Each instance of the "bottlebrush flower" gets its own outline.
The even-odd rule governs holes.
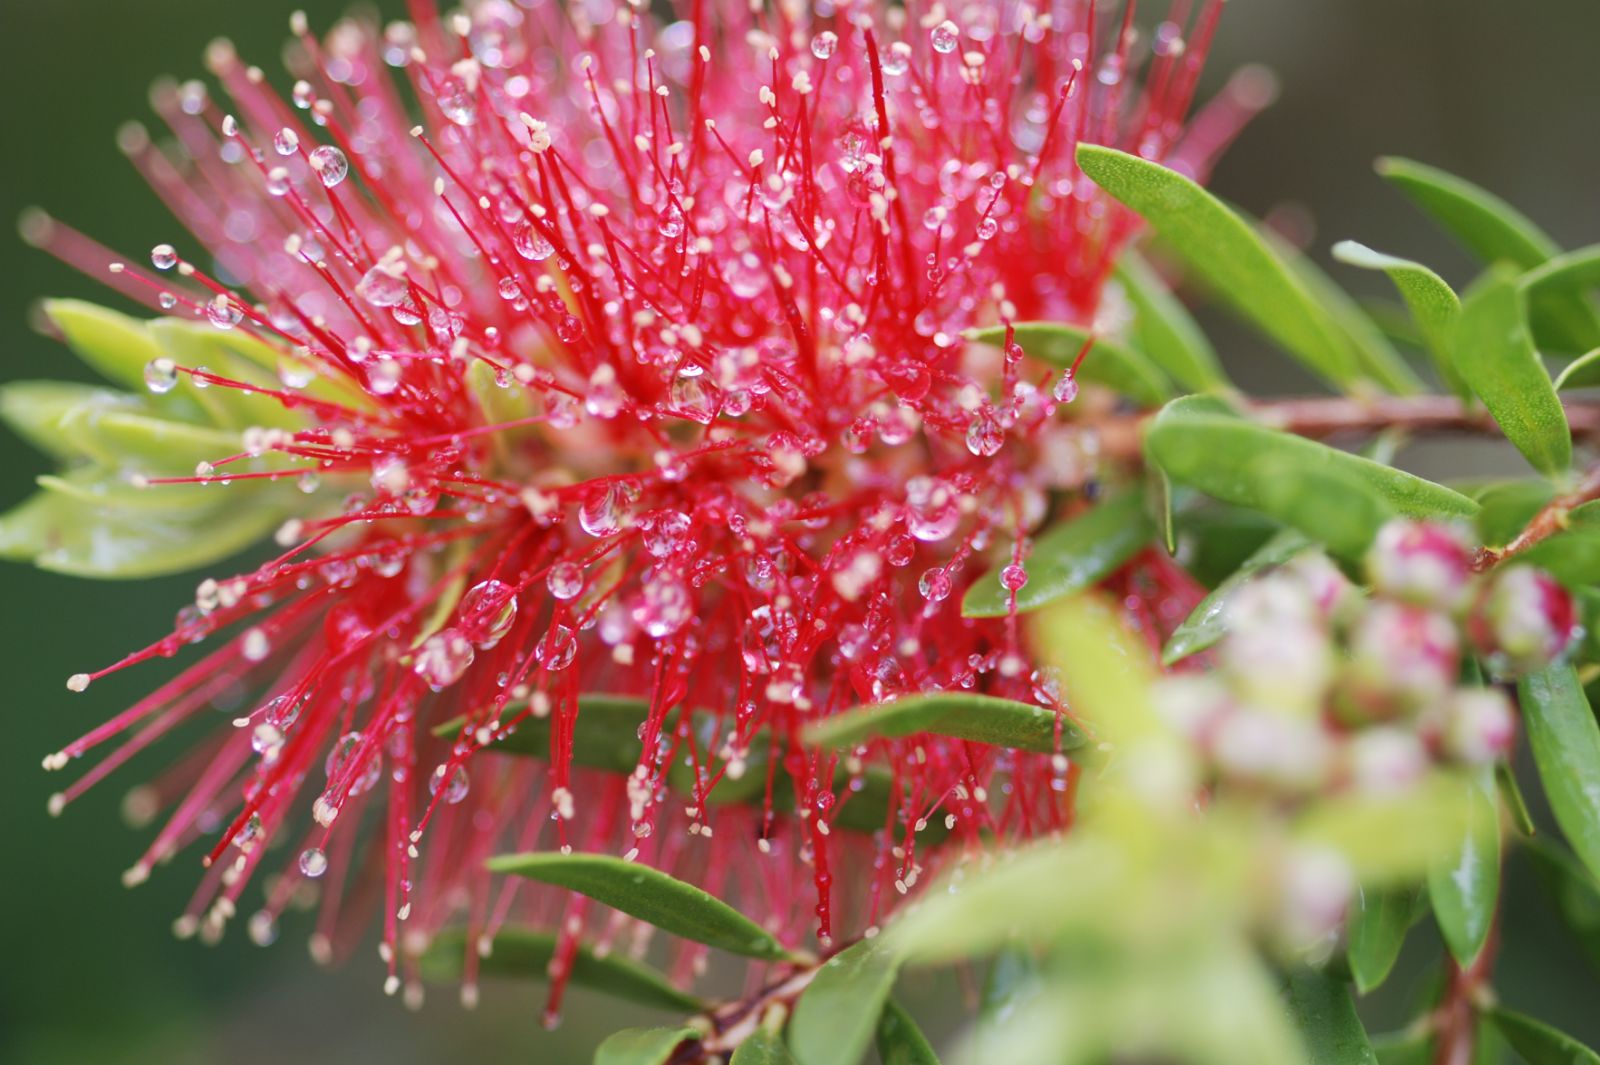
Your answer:
[[[471,942],[515,918],[561,928],[553,1006],[581,936],[610,946],[627,925],[593,919],[584,899],[488,878],[482,862],[502,850],[570,848],[628,854],[753,908],[786,943],[851,935],[873,923],[952,847],[1059,830],[1071,816],[1068,760],[934,738],[876,741],[843,758],[801,745],[805,725],[853,706],[923,691],[978,690],[1065,710],[1011,618],[963,618],[961,594],[995,554],[1022,559],[1031,530],[1097,471],[1094,435],[1056,410],[1075,395],[1012,343],[1001,352],[965,343],[967,328],[1033,317],[1094,323],[1110,266],[1137,223],[1076,171],[1078,142],[1114,143],[1199,175],[1252,108],[1246,94],[1226,93],[1186,131],[1184,122],[1221,4],[1177,2],[1146,45],[1131,23],[1099,24],[1092,4],[931,6],[694,4],[690,20],[663,24],[625,4],[484,1],[448,18],[418,0],[410,23],[342,22],[320,40],[296,17],[289,102],[222,42],[207,55],[233,113],[197,83],[158,86],[153,103],[176,139],[169,147],[130,127],[121,146],[194,236],[108,275],[122,293],[205,327],[211,368],[164,347],[143,370],[154,403],[175,418],[223,405],[250,427],[189,474],[118,461],[144,491],[226,495],[289,482],[277,557],[239,575],[204,581],[168,636],[69,687],[206,640],[216,649],[149,696],[45,760],[57,770],[110,742],[112,752],[51,803],[58,810],[127,759],[236,691],[250,699],[233,724],[131,799],[138,819],[166,818],[128,882],[198,841],[210,866],[178,930],[217,936],[262,864],[281,868],[249,930],[264,943],[306,879],[323,886],[313,953],[333,955],[376,909],[393,991],[435,929],[464,920]],[[1118,581],[1153,639],[1194,601],[1193,584],[1150,554]],[[103,275],[110,253],[63,225],[35,216],[29,238],[89,272]],[[626,752],[588,750],[585,717],[632,708]],[[542,737],[542,760],[482,754],[510,734]]]

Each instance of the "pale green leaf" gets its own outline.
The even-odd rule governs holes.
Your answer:
[[[795,1060],[780,1036],[762,1029],[757,1029],[739,1045],[732,1057],[730,1065],[794,1065]]]
[[[1470,394],[1451,361],[1450,352],[1461,304],[1454,290],[1432,270],[1419,263],[1378,252],[1355,241],[1346,240],[1335,245],[1332,254],[1339,261],[1364,269],[1384,271],[1403,298],[1442,379],[1461,398],[1466,399]]]
[[[70,349],[107,380],[142,393],[145,389],[144,370],[150,361],[164,354],[160,346],[148,332],[143,321],[91,303],[70,299],[46,300],[43,306],[46,315],[61,333]]]
[[[1358,888],[1348,919],[1347,940],[1347,961],[1357,989],[1364,995],[1382,984],[1392,970],[1411,924],[1417,904],[1415,891],[1409,889],[1373,890]]]
[[[927,1039],[908,1012],[891,998],[886,1001],[878,1023],[875,1042],[881,1065],[939,1065],[939,1059]]]
[[[1600,1065],[1600,1055],[1570,1036],[1544,1023],[1522,1014],[1502,1009],[1495,1009],[1488,1012],[1490,1018],[1516,1052],[1530,1065]]]

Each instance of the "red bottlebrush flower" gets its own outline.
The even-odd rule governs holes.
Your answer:
[[[623,5],[486,1],[446,20],[418,1],[411,24],[341,23],[320,41],[297,18],[292,101],[281,101],[224,43],[210,49],[210,66],[235,103],[230,115],[196,83],[158,88],[154,103],[177,139],[171,151],[130,130],[121,143],[204,252],[157,246],[150,270],[116,266],[111,283],[157,309],[199,319],[276,367],[277,380],[156,357],[145,377],[157,397],[242,404],[256,426],[189,476],[140,476],[150,489],[294,482],[306,493],[277,539],[284,552],[245,574],[204,582],[169,636],[70,687],[205,640],[217,649],[137,704],[46,760],[57,769],[114,740],[110,754],[57,799],[58,807],[231,690],[255,693],[235,723],[138,795],[142,813],[167,819],[129,880],[198,840],[210,867],[179,929],[215,936],[263,862],[286,866],[250,928],[263,941],[303,879],[324,885],[313,951],[331,955],[379,911],[392,988],[413,974],[417,946],[448,921],[465,921],[471,942],[516,917],[562,928],[554,1000],[580,934],[610,944],[625,926],[591,919],[585,900],[487,877],[483,859],[506,850],[570,848],[625,854],[742,902],[790,944],[814,930],[823,944],[872,924],[952,846],[1058,830],[1070,817],[1068,760],[929,738],[873,742],[843,758],[801,744],[805,725],[853,706],[924,691],[975,690],[1065,709],[1009,619],[963,618],[961,595],[997,552],[1021,560],[1030,528],[1095,472],[1093,434],[1056,413],[1072,396],[1012,343],[1000,352],[968,347],[965,329],[1029,317],[1093,322],[1113,257],[1137,224],[1075,169],[1078,142],[1115,143],[1199,175],[1251,109],[1243,95],[1226,95],[1185,132],[1185,117],[1221,4],[1177,2],[1151,40],[1142,90],[1133,77],[1146,52],[1130,23],[1098,25],[1093,4],[1067,1],[1046,18],[1029,7],[981,1],[921,17],[875,4],[763,9],[717,0],[666,26]],[[1128,601],[1152,631],[1192,606],[1193,589],[1153,556],[1125,577]],[[35,242],[95,273],[106,253],[63,225],[35,222]],[[597,747],[592,720],[632,709],[626,752]],[[493,756],[509,735],[545,757]]]

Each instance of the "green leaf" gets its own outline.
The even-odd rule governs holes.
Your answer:
[[[1377,172],[1395,185],[1484,262],[1509,261],[1525,268],[1535,267],[1560,252],[1559,246],[1531,221],[1506,202],[1474,184],[1442,170],[1398,157],[1381,157],[1376,163]]]
[[[1076,152],[1080,167],[1101,187],[1143,217],[1193,270],[1205,277],[1214,288],[1302,362],[1337,385],[1350,386],[1363,375],[1356,353],[1341,327],[1318,302],[1298,277],[1244,220],[1193,181],[1159,165],[1110,148],[1081,144]]]
[[[1559,245],[1530,220],[1500,198],[1471,183],[1437,168],[1395,157],[1379,159],[1377,170],[1485,263],[1504,261],[1528,271],[1561,254]],[[1560,289],[1530,294],[1530,307],[1548,326],[1548,332],[1555,345],[1583,351],[1600,343],[1600,323],[1592,310]]]
[[[1576,351],[1592,350],[1600,345],[1600,337],[1587,321],[1594,315],[1593,304],[1588,301],[1588,292],[1600,286],[1600,245],[1592,245],[1552,257],[1522,276],[1521,282],[1531,324],[1537,338],[1553,349]]]
[[[1222,390],[1231,386],[1210,343],[1184,305],[1165,285],[1150,266],[1134,251],[1126,250],[1119,256],[1114,274],[1135,310],[1134,345],[1183,387],[1198,392]]]
[[[1556,909],[1592,963],[1600,968],[1600,881],[1585,869],[1565,850],[1545,840],[1536,840],[1525,849],[1542,885],[1554,901]]]
[[[881,737],[899,737],[929,733],[1035,753],[1052,753],[1082,746],[1087,738],[1073,722],[1053,710],[1036,705],[975,693],[955,691],[904,696],[889,702],[858,707],[821,721],[807,729],[806,742],[823,748],[844,749]]]
[[[145,510],[95,504],[60,490],[45,490],[0,516],[0,557],[31,560],[41,568],[84,577],[131,579],[169,574],[197,568],[234,555],[262,539],[283,520],[286,511],[270,505],[201,509]]]
[[[614,952],[599,957],[588,946],[579,945],[568,974],[571,984],[644,1006],[683,1012],[704,1011],[706,1003],[675,986],[666,976],[645,965]],[[548,967],[558,942],[554,933],[525,928],[511,927],[502,929],[493,937],[491,953],[479,958],[477,972],[483,976],[519,978],[541,981],[548,979]],[[434,982],[454,982],[463,976],[465,951],[477,949],[477,943],[468,943],[463,929],[450,929],[435,935],[419,962],[423,977]]]
[[[1311,1065],[1377,1065],[1377,1061],[1346,986],[1324,974],[1312,971],[1300,971],[1289,978],[1288,997],[1290,1012],[1306,1044]]]
[[[794,1065],[795,1060],[780,1037],[763,1029],[757,1029],[738,1046],[729,1065]]]
[[[1577,855],[1593,875],[1600,878],[1600,730],[1578,678],[1570,665],[1555,665],[1520,680],[1518,689],[1523,719],[1542,784],[1555,818]]]
[[[787,958],[788,953],[772,935],[723,901],[701,889],[651,867],[603,854],[543,852],[501,855],[489,859],[485,866],[492,872],[520,876],[572,890],[678,936],[744,956],[771,959]]]
[[[61,428],[63,421],[75,411],[139,410],[143,405],[135,398],[103,387],[57,381],[12,381],[0,386],[0,419],[29,444],[39,450],[63,460],[78,457],[82,454]]]
[[[1483,948],[1491,928],[1499,898],[1501,845],[1498,800],[1491,770],[1463,783],[1468,813],[1466,831],[1461,834],[1457,850],[1448,860],[1429,868],[1428,891],[1435,917],[1446,943],[1460,966],[1469,969]]]
[[[1365,890],[1413,885],[1436,862],[1448,860],[1455,852],[1469,819],[1460,773],[1435,771],[1403,795],[1343,794],[1326,797],[1300,814],[1295,820],[1295,837],[1306,844],[1325,846],[1340,851]]]
[[[1552,477],[1565,473],[1572,459],[1571,437],[1564,410],[1526,328],[1514,278],[1505,272],[1494,272],[1467,294],[1459,324],[1453,358],[1460,375],[1483,402],[1507,438],[1537,470]]]
[[[135,409],[78,407],[68,411],[59,424],[63,440],[76,451],[108,467],[133,469],[156,475],[193,476],[198,463],[223,459],[242,452],[240,434],[174,420]],[[236,472],[257,467],[238,464]]]
[[[1397,393],[1415,393],[1423,390],[1422,382],[1390,342],[1377,322],[1326,273],[1314,262],[1268,226],[1256,220],[1255,225],[1258,233],[1295,275],[1338,327],[1350,345],[1363,372],[1386,390]]]
[[[1335,245],[1331,252],[1335,259],[1358,268],[1384,271],[1403,298],[1443,381],[1462,399],[1469,398],[1469,393],[1450,359],[1450,349],[1461,306],[1460,301],[1453,289],[1431,269],[1417,262],[1380,253],[1357,242],[1346,240]]]
[[[1258,477],[1261,509],[1318,540],[1333,554],[1353,562],[1364,558],[1380,528],[1394,516],[1393,508],[1375,486],[1351,469],[1335,466],[1306,466],[1294,457],[1267,453],[1254,460],[1253,476]]]
[[[1250,507],[1286,521],[1308,521],[1314,524],[1301,530],[1316,539],[1324,531],[1314,526],[1325,516],[1305,490],[1281,485],[1282,478],[1308,483],[1319,474],[1325,474],[1330,488],[1340,485],[1353,499],[1356,484],[1370,491],[1373,499],[1401,514],[1414,517],[1470,517],[1478,511],[1478,504],[1454,491],[1397,469],[1237,417],[1221,416],[1187,398],[1174,401],[1151,421],[1144,440],[1147,456],[1176,482],[1191,486],[1219,500]],[[1363,505],[1368,522],[1377,516],[1369,503]]]
[[[1364,995],[1384,983],[1396,962],[1417,905],[1416,892],[1406,889],[1380,891],[1359,888],[1349,915],[1347,959],[1357,990]]]
[[[1530,839],[1536,835],[1536,827],[1516,777],[1514,769],[1505,761],[1495,762],[1494,771],[1495,781],[1500,798],[1514,826],[1521,835]]]
[[[980,1020],[986,1024],[1004,1025],[1021,1004],[1039,994],[1039,962],[1027,949],[1020,945],[1000,949],[991,961],[982,991],[980,1006]]]
[[[1600,348],[1595,348],[1575,359],[1563,368],[1554,380],[1554,387],[1558,392],[1570,389],[1578,389],[1600,386]]]
[[[594,1065],[666,1065],[673,1057],[676,1050],[687,1041],[700,1039],[702,1033],[697,1029],[685,1026],[678,1028],[631,1028],[618,1031],[604,1040],[596,1050],[593,1060]]]
[[[144,370],[148,362],[164,354],[159,344],[151,337],[142,321],[98,305],[71,299],[45,300],[44,311],[74,353],[107,380],[143,393],[145,389]]]
[[[796,1004],[789,1030],[789,1043],[800,1065],[855,1065],[865,1053],[872,1040],[900,966],[901,956],[880,936],[862,940],[831,957],[819,970]]]
[[[930,1043],[907,1011],[891,998],[886,1001],[879,1019],[875,1042],[881,1065],[939,1065],[939,1060]]]
[[[648,718],[649,701],[641,698],[600,693],[586,693],[579,696],[577,714],[572,725],[572,764],[622,774],[631,772],[640,760],[639,726]],[[494,752],[533,757],[548,761],[552,755],[551,724],[548,719],[529,718],[520,721],[514,731],[496,740],[486,749]],[[458,717],[434,727],[434,736],[454,738],[466,723],[466,717]]]
[[[1590,526],[1579,526],[1566,533],[1551,536],[1515,556],[1516,561],[1543,569],[1563,584],[1580,589],[1600,582],[1600,530]]]
[[[274,373],[278,359],[276,352],[237,330],[224,331],[195,322],[161,317],[146,323],[147,332],[177,365],[203,369],[230,380],[265,389],[282,388]],[[214,425],[236,428],[251,426],[297,428],[306,422],[304,416],[271,396],[227,386],[196,387],[188,381],[184,391],[209,414]],[[241,350],[265,349],[272,360],[263,366],[258,359],[241,354]]]
[[[1517,1053],[1531,1065],[1600,1065],[1600,1056],[1573,1038],[1544,1023],[1522,1014],[1502,1009],[1493,1009],[1487,1014]]]
[[[1433,1046],[1431,1034],[1426,1031],[1406,1031],[1382,1034],[1371,1038],[1371,1044],[1379,1065],[1433,1065]]]
[[[1173,396],[1172,388],[1162,371],[1140,351],[1098,335],[1078,371],[1078,380],[1099,383],[1146,406],[1157,406]],[[1021,322],[1014,325],[1014,339],[1028,356],[1065,369],[1070,367],[1090,334],[1082,328],[1064,323],[1042,322]],[[998,347],[1004,346],[1006,330],[1004,325],[968,331],[968,339]]]
[[[1238,569],[1204,598],[1172,634],[1162,651],[1162,665],[1170,666],[1217,643],[1226,635],[1225,618],[1228,601],[1234,593],[1260,571],[1283,564],[1310,546],[1310,541],[1296,529],[1286,529],[1279,532],[1247,558]]]
[[[1128,489],[1056,525],[1035,540],[1029,555],[1022,564],[1029,580],[1016,594],[1017,612],[1029,612],[1094,585],[1151,542],[1156,530],[1145,509],[1143,492]],[[1009,593],[1000,583],[999,567],[973,583],[963,599],[962,612],[967,617],[1006,617]]]
[[[1473,494],[1481,508],[1476,520],[1479,541],[1486,545],[1498,547],[1506,544],[1520,534],[1537,512],[1553,498],[1555,490],[1548,481],[1541,479],[1524,479],[1493,484]]]

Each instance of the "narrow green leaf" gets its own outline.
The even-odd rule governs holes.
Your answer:
[[[795,1060],[780,1037],[763,1029],[757,1029],[739,1045],[732,1057],[730,1065],[794,1065]]]
[[[1087,739],[1075,724],[1048,708],[1002,698],[966,692],[941,692],[901,697],[885,703],[859,707],[816,723],[807,730],[806,741],[817,746],[836,749],[848,748],[878,737],[898,737],[928,733],[1037,753],[1052,753],[1081,746]]]
[[[179,421],[133,409],[104,409],[79,406],[66,413],[59,424],[62,437],[73,449],[108,467],[133,469],[155,475],[193,476],[198,464],[222,459],[243,451],[239,434]],[[236,472],[257,467],[240,467]]]
[[[1371,1044],[1379,1065],[1433,1065],[1433,1042],[1429,1031],[1406,1031],[1383,1034],[1371,1037]]]
[[[1403,796],[1350,794],[1328,797],[1299,815],[1295,823],[1295,837],[1307,844],[1327,846],[1341,852],[1364,890],[1382,890],[1414,884],[1437,862],[1448,860],[1458,849],[1458,841],[1469,821],[1460,774],[1453,772],[1433,772]]]
[[[577,714],[572,727],[572,761],[574,765],[617,773],[630,773],[638,763],[640,756],[639,727],[648,716],[650,701],[638,697],[585,692],[579,697]],[[550,720],[533,718],[520,721],[515,731],[494,741],[488,749],[497,752],[549,760],[552,754]],[[460,716],[435,727],[434,736],[454,738],[468,719]]]
[[[676,987],[666,976],[645,965],[615,952],[598,957],[589,947],[579,945],[568,974],[572,984],[640,1005],[682,1012],[700,1012],[706,1005],[698,998]],[[479,975],[547,981],[548,966],[557,946],[556,934],[527,928],[505,927],[493,937],[490,953],[477,959]],[[419,961],[422,977],[433,982],[453,982],[462,979],[466,951],[478,949],[477,944],[467,942],[465,931],[458,928],[437,933]]]
[[[1246,559],[1237,570],[1205,597],[1170,637],[1162,651],[1162,663],[1168,666],[1217,644],[1226,633],[1225,616],[1228,601],[1234,593],[1258,572],[1285,563],[1310,545],[1310,541],[1296,529],[1285,529],[1276,534]]]
[[[1548,841],[1538,839],[1525,849],[1542,885],[1554,901],[1556,909],[1593,965],[1600,969],[1600,881],[1580,864],[1569,852]]]
[[[241,353],[241,344],[248,343],[259,349],[267,346],[234,330],[224,331],[200,323],[171,318],[159,318],[145,324],[149,335],[177,365],[205,369],[219,376],[260,388],[277,390],[282,386],[275,376],[277,356],[267,348],[274,360],[265,366]],[[305,417],[297,411],[287,408],[276,398],[238,388],[221,386],[198,388],[187,382],[185,391],[209,414],[213,424],[224,427],[239,428],[254,426],[274,428],[296,428],[304,423]]]
[[[1078,371],[1078,380],[1101,384],[1146,406],[1157,406],[1172,397],[1173,389],[1160,369],[1141,352],[1110,339],[1098,336]],[[1047,322],[1021,322],[1014,325],[1014,339],[1028,356],[1064,369],[1070,367],[1089,336],[1088,331],[1072,324]],[[999,347],[1004,345],[1006,330],[1003,325],[967,332],[970,340]]]
[[[1469,968],[1476,960],[1487,939],[1498,903],[1500,883],[1500,832],[1497,796],[1491,771],[1463,783],[1468,819],[1457,850],[1449,860],[1429,868],[1428,892],[1440,931],[1460,967]]]
[[[1303,281],[1273,252],[1248,223],[1190,179],[1138,157],[1106,147],[1081,145],[1076,153],[1080,167],[1099,185],[1144,218],[1185,262],[1262,329],[1312,369],[1340,386],[1349,386],[1363,375],[1355,353],[1340,326],[1308,291]]]
[[[1600,386],[1600,346],[1578,357],[1564,367],[1554,380],[1554,387],[1558,392],[1570,389],[1590,388]]]
[[[678,936],[744,956],[772,959],[788,957],[787,952],[771,934],[724,902],[705,891],[651,867],[603,854],[543,852],[501,855],[489,859],[485,866],[492,872],[520,876],[573,890]]]
[[[1408,889],[1379,891],[1358,888],[1349,916],[1347,960],[1357,990],[1364,996],[1386,980],[1398,957],[1416,907],[1416,893]]]
[[[1571,462],[1571,438],[1564,409],[1528,333],[1513,276],[1496,271],[1468,292],[1459,324],[1452,358],[1462,377],[1483,402],[1507,438],[1537,470],[1552,477],[1565,473]]]
[[[1522,1014],[1502,1009],[1493,1009],[1487,1014],[1517,1053],[1530,1065],[1600,1065],[1600,1055],[1568,1035],[1542,1022]]]
[[[1306,489],[1281,484],[1284,478],[1306,485],[1322,473],[1330,488],[1342,485],[1353,498],[1353,486],[1360,485],[1386,506],[1403,515],[1418,517],[1467,517],[1477,513],[1477,504],[1453,490],[1382,464],[1240,418],[1216,415],[1181,398],[1168,405],[1149,425],[1145,439],[1146,455],[1176,482],[1187,484],[1219,500],[1257,509],[1287,522],[1302,521],[1312,523],[1301,530],[1316,539],[1325,531],[1317,527],[1327,514]],[[1364,520],[1373,521],[1379,514],[1367,506]]]
[[[1590,292],[1600,287],[1600,245],[1592,245],[1557,255],[1525,273],[1521,281],[1531,326],[1538,341],[1551,349],[1581,352],[1600,348],[1600,333],[1593,329],[1589,321],[1594,315],[1594,306],[1589,297]],[[1573,385],[1569,387],[1583,387],[1596,383],[1591,377],[1585,385]]]
[[[1499,197],[1446,171],[1399,157],[1383,157],[1376,162],[1377,172],[1395,185],[1484,262],[1508,261],[1530,269],[1558,254],[1561,248],[1529,219]]]
[[[1145,354],[1183,387],[1199,392],[1227,389],[1231,386],[1209,341],[1181,301],[1168,289],[1148,263],[1133,250],[1125,250],[1119,257],[1114,275],[1120,282],[1135,312],[1134,331],[1135,346]]]
[[[1495,782],[1501,799],[1513,824],[1521,835],[1530,839],[1537,835],[1537,830],[1513,769],[1508,763],[1501,761],[1495,763],[1494,770]]]
[[[192,509],[152,511],[95,505],[68,493],[48,490],[38,493],[0,516],[0,557],[31,560],[41,568],[84,577],[131,579],[169,574],[197,568],[234,555],[262,539],[284,519],[285,511],[270,505],[224,508],[220,510]]]
[[[1384,271],[1406,303],[1423,341],[1443,381],[1462,399],[1469,398],[1470,393],[1450,359],[1450,349],[1461,306],[1459,298],[1451,287],[1431,269],[1417,262],[1380,253],[1357,242],[1346,240],[1335,245],[1331,252],[1335,259],[1358,268]]]
[[[1384,389],[1396,393],[1416,393],[1423,390],[1423,383],[1391,343],[1377,322],[1341,286],[1307,255],[1303,254],[1269,226],[1257,221],[1255,225],[1258,233],[1295,275],[1338,327],[1351,348],[1362,371]]]
[[[1522,286],[1529,297],[1555,292],[1572,293],[1600,287],[1600,243],[1555,255],[1532,267],[1521,279]]]
[[[881,936],[862,940],[833,956],[821,967],[796,1004],[789,1030],[789,1042],[799,1065],[857,1065],[871,1043],[891,989],[897,977],[901,958]]]
[[[164,354],[160,346],[149,334],[143,321],[91,303],[69,299],[45,300],[44,311],[63,336],[70,349],[107,380],[141,393],[145,392],[144,370],[148,362]]]
[[[630,1028],[619,1031],[606,1038],[596,1050],[593,1060],[594,1065],[666,1065],[673,1058],[675,1051],[687,1041],[700,1039],[700,1031],[691,1027],[674,1028]]]
[[[1290,1012],[1306,1045],[1311,1065],[1377,1065],[1377,1060],[1364,1029],[1357,1015],[1347,987],[1324,974],[1309,970],[1294,973],[1289,979],[1288,998]]]
[[[77,466],[59,475],[42,475],[36,478],[38,485],[47,492],[64,495],[90,506],[145,513],[159,519],[164,517],[187,520],[187,514],[198,511],[212,512],[234,506],[275,506],[287,496],[262,482],[241,482],[222,490],[194,484],[136,486],[126,475],[94,466]]]
[[[1518,687],[1523,719],[1543,787],[1555,818],[1575,852],[1593,875],[1600,878],[1600,727],[1571,665],[1555,665],[1520,680]]]
[[[42,381],[12,381],[0,386],[0,419],[34,448],[62,460],[78,457],[82,454],[60,426],[73,411],[139,410],[143,405],[134,397],[102,387],[66,382]]]
[[[1548,537],[1515,557],[1517,561],[1543,569],[1565,585],[1579,589],[1600,583],[1600,530],[1588,524],[1575,526],[1568,532]]]
[[[1034,541],[1031,552],[1022,564],[1029,580],[1016,593],[1017,612],[1028,612],[1094,585],[1151,542],[1156,530],[1146,511],[1142,491],[1130,490],[1110,497],[1075,516],[1059,523]],[[964,598],[961,610],[966,617],[1002,617],[1007,615],[1009,592],[1001,585],[999,567],[972,584]]]
[[[1560,255],[1560,246],[1529,219],[1500,198],[1470,182],[1433,167],[1395,157],[1378,160],[1377,172],[1395,185],[1485,264],[1505,261],[1528,271]],[[1547,326],[1545,331],[1557,346],[1580,351],[1600,344],[1600,319],[1570,292],[1558,288],[1530,293],[1530,310]]]
[[[980,1002],[980,1021],[994,1025],[1004,1025],[1023,1003],[1038,994],[1040,989],[1039,979],[1040,963],[1026,947],[1018,945],[1000,949],[995,953],[986,975]]]
[[[886,1001],[879,1019],[875,1042],[881,1065],[939,1065],[939,1060],[933,1048],[908,1012],[891,998]]]

